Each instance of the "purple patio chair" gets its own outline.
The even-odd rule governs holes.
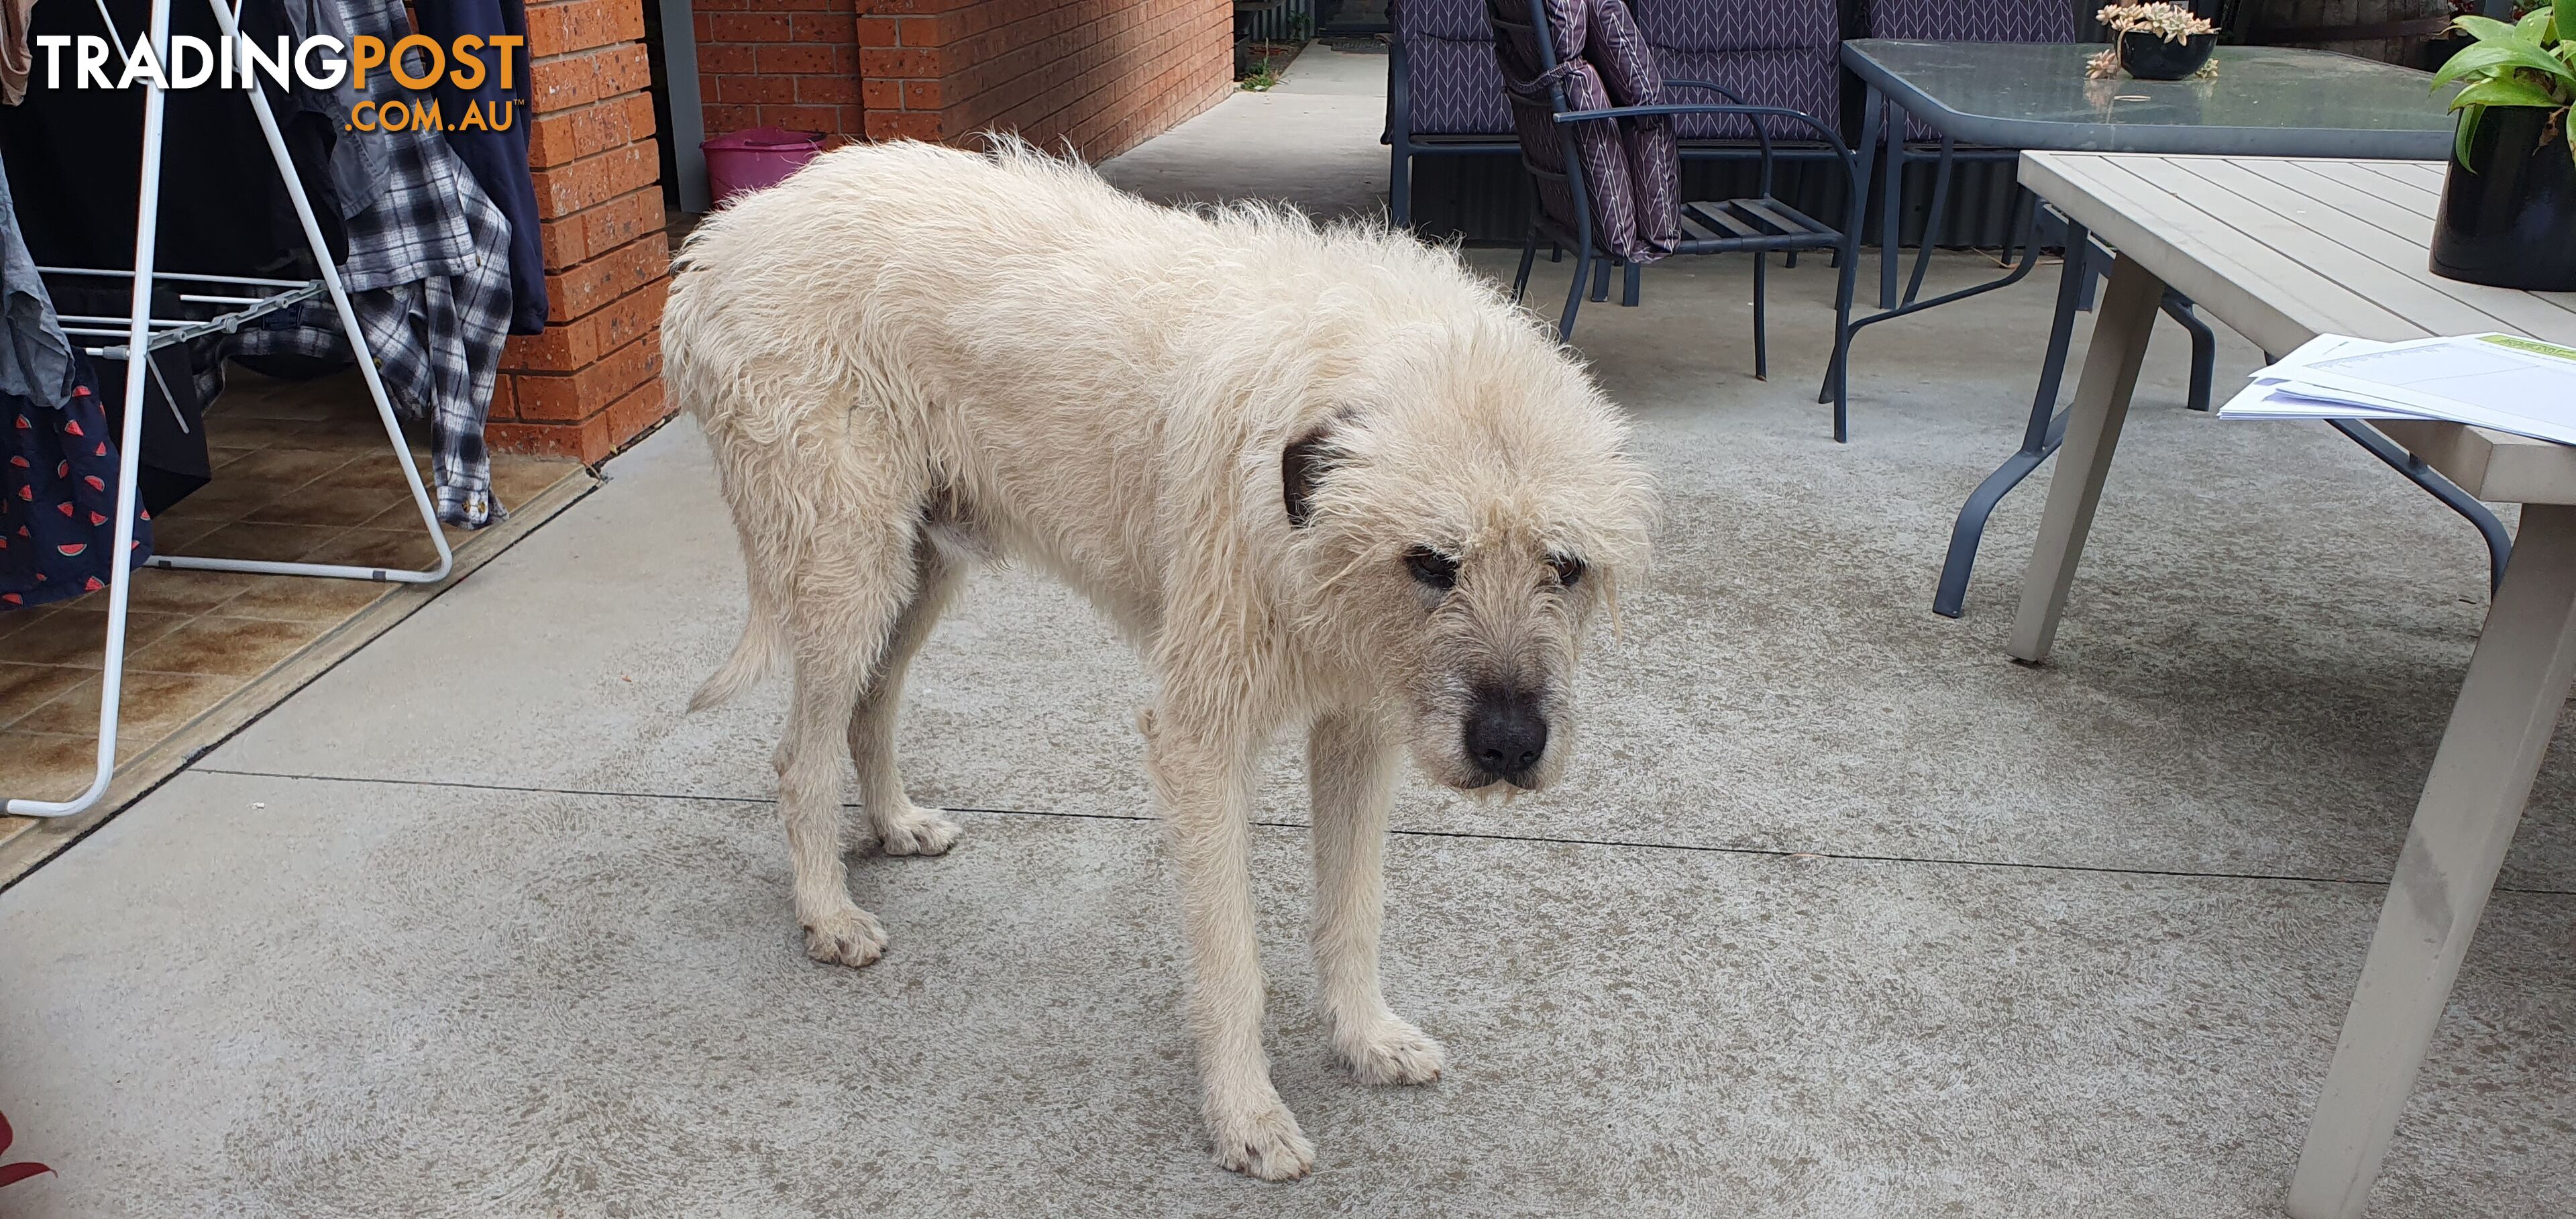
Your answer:
[[[1606,300],[1609,268],[1627,269],[1623,306],[1637,304],[1638,267],[1671,255],[1753,253],[1755,375],[1767,376],[1764,291],[1768,253],[1826,249],[1837,254],[1836,345],[1827,376],[1838,386],[1855,272],[1852,243],[1862,211],[1858,190],[1849,191],[1848,221],[1838,229],[1816,221],[1775,197],[1774,128],[1795,132],[1832,151],[1850,184],[1857,182],[1857,161],[1826,121],[1789,107],[1748,104],[1727,88],[1706,81],[1666,78],[1624,0],[1486,0],[1500,71],[1515,123],[1520,154],[1537,196],[1512,291],[1515,301],[1523,297],[1541,239],[1573,251],[1575,266],[1557,331],[1569,341],[1587,286],[1595,301]],[[1759,151],[1759,192],[1755,197],[1680,203],[1677,123],[1743,124]],[[1835,439],[1847,438],[1846,405],[1836,396]],[[1669,95],[1714,95],[1723,101],[1675,102]]]
[[[1411,223],[1411,162],[1419,156],[1516,153],[1519,149],[1495,56],[1483,0],[1394,0],[1390,14],[1389,111],[1384,141],[1391,146],[1390,211],[1396,225]],[[1630,0],[1633,14],[1655,58],[1674,76],[1722,82],[1748,103],[1805,111],[1840,131],[1839,0]],[[1752,122],[1740,116],[1688,115],[1676,120],[1684,159],[1750,160],[1762,155]],[[1833,150],[1802,138],[1775,142],[1770,154],[1790,160],[1831,160]]]

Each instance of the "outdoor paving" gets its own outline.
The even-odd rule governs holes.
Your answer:
[[[212,481],[152,520],[153,543],[162,554],[430,569],[438,558],[363,383],[354,371],[308,381],[282,381],[234,367],[223,395],[205,414]],[[133,572],[119,729],[119,784],[142,790],[177,769],[189,747],[217,740],[208,727],[263,696],[271,679],[382,605],[409,596],[401,584],[146,567]],[[94,779],[108,596],[103,592],[0,614],[0,797],[66,801]],[[495,496],[514,510],[569,493],[589,478],[577,462],[504,454],[491,461]],[[51,853],[79,824],[0,815],[0,885]],[[450,548],[466,566],[516,529],[444,531]],[[424,437],[413,444],[414,461],[427,470],[428,448]]]
[[[2484,555],[2471,528],[2321,426],[2225,423],[2183,411],[2180,332],[2159,334],[2051,667],[2012,666],[2002,649],[2047,474],[2005,504],[1961,621],[1928,613],[1933,577],[1958,500],[2018,440],[2052,287],[2044,282],[1869,333],[1856,363],[1853,443],[1835,446],[1811,393],[1827,347],[1829,271],[1773,272],[1773,382],[1751,380],[1743,265],[1653,268],[1642,309],[1589,306],[1579,345],[1626,408],[1668,500],[1656,563],[1592,658],[1582,747],[1563,790],[1501,806],[1408,787],[1389,854],[1388,985],[1395,1006],[1449,1045],[1450,1074],[1426,1090],[1362,1089],[1328,1061],[1303,958],[1303,802],[1285,746],[1272,755],[1257,839],[1276,1078],[1320,1152],[1311,1180],[1267,1187],[1215,1169],[1196,1125],[1176,915],[1131,718],[1150,686],[1096,615],[1031,573],[981,573],[915,668],[902,742],[916,798],[960,808],[967,836],[947,858],[856,861],[852,888],[894,937],[886,959],[862,972],[812,964],[797,947],[767,765],[783,695],[682,715],[740,623],[739,563],[699,438],[677,423],[608,466],[609,483],[0,898],[0,1110],[54,1175],[0,1191],[0,1214],[1069,1214],[2258,1216],[2276,1214],[2397,849],[2484,610]],[[2563,1216],[2576,1189],[2576,768],[2553,753],[2388,1162],[2374,1216]],[[1383,164],[1374,108],[1291,114],[1243,96],[1112,167],[1152,192],[1215,198],[1313,173],[1312,206],[1340,207],[1343,165]],[[1247,157],[1257,113],[1300,126]],[[1983,273],[1963,254],[1934,272],[1955,285]],[[2222,383],[2258,358],[2230,338]]]

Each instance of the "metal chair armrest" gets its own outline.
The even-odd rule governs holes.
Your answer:
[[[1674,78],[1665,80],[1663,84],[1666,89],[1685,88],[1702,89],[1719,94],[1730,102],[1739,105],[1748,104],[1740,94],[1726,87],[1711,82],[1693,79]]]

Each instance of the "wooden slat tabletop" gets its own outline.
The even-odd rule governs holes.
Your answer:
[[[2387,341],[2496,330],[2576,346],[2576,293],[2532,293],[2440,279],[2427,269],[2428,247],[2445,169],[2440,163],[2132,154],[2026,152],[2022,158],[2021,182],[2204,309],[2269,352],[2285,353],[2321,333]],[[2499,502],[2576,503],[2576,449],[2453,424],[2388,422],[2373,424],[2479,498]]]

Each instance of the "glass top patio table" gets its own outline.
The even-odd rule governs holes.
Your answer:
[[[2453,123],[2445,108],[2451,87],[2433,92],[2429,74],[2334,52],[2287,48],[2224,46],[2215,49],[2216,78],[2167,82],[2086,77],[2085,60],[2103,45],[1938,42],[1870,39],[1843,43],[1842,62],[1876,91],[1958,143],[2026,150],[2441,160],[2450,154]]]

